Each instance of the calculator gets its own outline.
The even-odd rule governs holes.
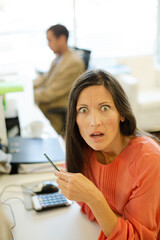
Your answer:
[[[39,211],[50,210],[48,209],[59,207],[66,206],[70,206],[72,203],[72,201],[68,200],[61,192],[58,192],[54,193],[50,193],[34,195],[32,197],[32,201],[34,210]]]

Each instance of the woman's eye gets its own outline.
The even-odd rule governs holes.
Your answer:
[[[87,108],[83,107],[79,109],[79,112],[82,113],[86,113],[87,112]]]
[[[109,106],[105,105],[101,107],[101,110],[104,111],[108,111],[109,110]]]

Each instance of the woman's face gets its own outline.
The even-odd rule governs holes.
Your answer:
[[[114,102],[110,93],[105,87],[101,85],[100,86],[94,85],[96,86],[91,86],[84,89],[80,94],[78,98],[76,109],[77,113],[76,121],[81,135],[84,140],[89,146],[95,150],[99,151],[110,152],[116,152],[121,150],[122,142],[122,136],[120,132],[120,121],[124,121],[124,117],[121,116],[115,107]]]

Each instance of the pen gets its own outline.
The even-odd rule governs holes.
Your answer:
[[[47,155],[47,154],[44,153],[44,155],[54,168],[55,170],[59,171],[59,169],[57,167],[51,160]]]

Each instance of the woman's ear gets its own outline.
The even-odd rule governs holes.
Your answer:
[[[125,117],[124,116],[120,116],[120,121],[123,122],[125,121]]]

